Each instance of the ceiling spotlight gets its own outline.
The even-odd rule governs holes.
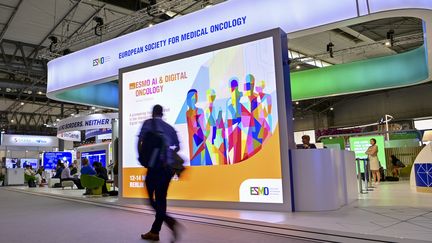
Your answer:
[[[74,116],[75,114],[72,113],[70,116]]]
[[[20,105],[22,106],[26,103],[23,102],[21,102]]]
[[[334,44],[331,42],[329,42],[326,47],[327,52],[329,53],[331,58],[335,57],[333,55],[333,50]]]
[[[390,29],[387,33],[386,37],[387,39],[386,43],[384,44],[387,46],[393,46],[394,44],[394,35],[395,33],[393,29]]]
[[[385,44],[385,46],[391,46],[391,42],[390,41],[386,41]]]
[[[97,108],[93,106],[93,107],[90,108],[93,110],[95,110]]]
[[[300,69],[301,67],[302,66],[298,65],[297,64],[296,69]]]
[[[11,119],[11,123],[14,123],[14,121],[15,120]]]
[[[39,91],[38,94],[41,95],[44,93],[41,91]]]
[[[149,23],[148,27],[152,27],[154,24],[153,23]]]
[[[3,130],[2,129],[1,134],[5,134],[5,130]]]
[[[56,120],[57,122],[61,120],[59,119],[58,117]]]
[[[335,109],[332,107],[330,107],[330,110],[333,111]]]
[[[296,101],[295,104],[298,105],[299,105],[299,101]]]
[[[47,38],[51,41],[49,48],[49,49],[52,53],[53,49],[52,51],[53,45],[55,45],[58,41],[58,40],[56,36],[51,36]]]
[[[292,119],[293,120],[295,120],[294,116]]]
[[[101,27],[104,23],[103,18],[99,17],[100,16],[95,16],[92,20],[96,22],[96,26],[94,28],[95,35],[100,36],[102,35],[102,29]]]

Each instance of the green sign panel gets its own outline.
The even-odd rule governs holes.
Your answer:
[[[386,170],[386,162],[384,141],[384,136],[377,135],[375,136],[350,137],[349,139],[350,143],[350,150],[355,152],[356,159],[357,158],[361,158],[365,159],[368,157],[365,153],[368,148],[370,145],[370,139],[374,138],[377,142],[376,144],[378,148],[378,158],[382,167]],[[361,172],[364,172],[363,165],[361,167]]]

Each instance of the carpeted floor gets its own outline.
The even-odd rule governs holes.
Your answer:
[[[19,193],[0,189],[0,243],[27,243],[31,242],[58,243],[101,242],[107,243],[114,242],[147,242],[140,239],[140,234],[147,232],[153,220],[153,216],[141,213],[136,213],[86,204]],[[203,243],[218,243],[222,242],[249,243],[261,242],[270,243],[276,243],[305,242],[300,240],[272,234],[256,233],[252,231],[240,230],[197,223],[180,221],[183,227],[182,236],[178,242]],[[171,238],[170,231],[164,226],[161,235],[161,242],[170,242]]]

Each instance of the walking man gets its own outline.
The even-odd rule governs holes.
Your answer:
[[[173,157],[173,152],[179,151],[179,141],[175,129],[167,123],[162,120],[163,112],[163,108],[159,105],[154,105],[152,113],[152,118],[145,121],[141,129],[139,137],[139,143],[142,143],[142,140],[148,132],[157,132],[162,136],[165,143],[166,149],[161,158],[150,165],[149,164],[145,181],[150,203],[156,213],[155,219],[149,232],[141,235],[142,239],[146,240],[159,241],[159,233],[164,221],[174,234],[174,241],[177,237],[177,221],[166,213],[167,207],[167,193],[170,181],[174,174],[167,164]],[[174,150],[170,149],[174,147]]]

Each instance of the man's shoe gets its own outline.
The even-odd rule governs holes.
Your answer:
[[[154,232],[149,232],[145,234],[141,234],[141,238],[144,240],[159,241],[159,234],[153,233]]]
[[[172,224],[167,226],[170,227],[168,228],[172,231],[173,235],[173,241],[171,242],[176,242],[174,241],[178,240],[179,236],[179,232],[181,225],[177,222],[179,221],[174,220]]]

